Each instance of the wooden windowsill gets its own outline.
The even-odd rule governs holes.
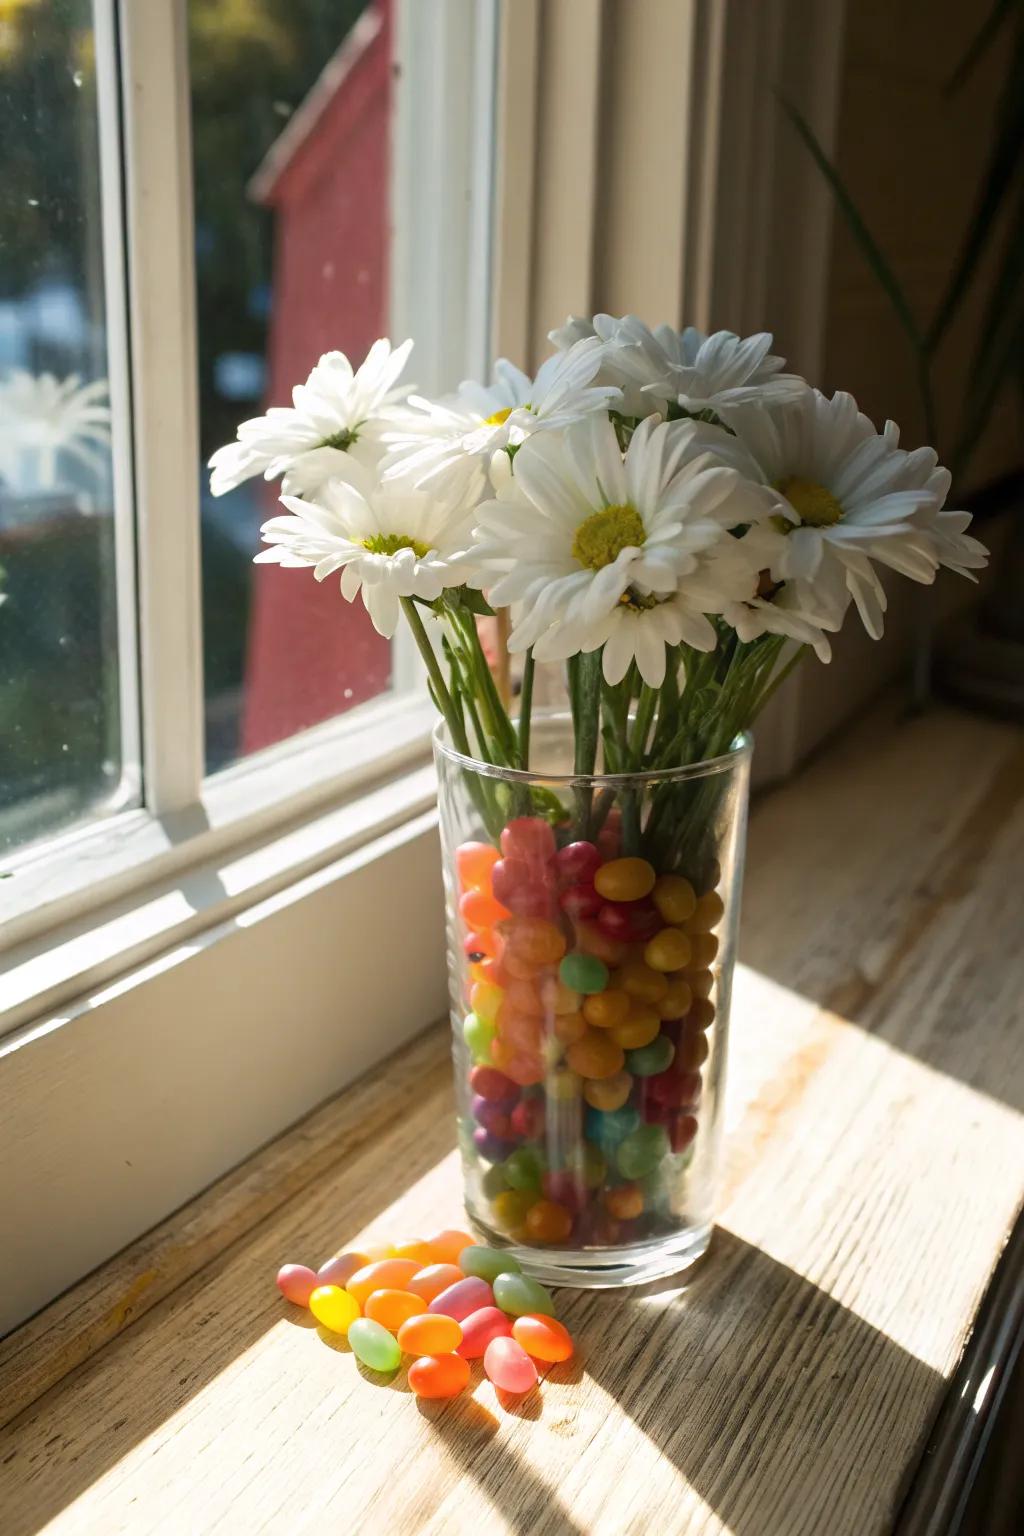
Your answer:
[[[0,1498],[4,1532],[250,1533],[307,1530],[590,1533],[731,1531],[740,1536],[864,1533],[893,1529],[935,1425],[949,1418],[949,1388],[1021,1201],[1024,1184],[1024,1033],[1020,1028],[1021,868],[1024,863],[1024,742],[1012,728],[945,710],[905,722],[878,711],[785,786],[761,799],[752,822],[730,1061],[728,1148],[720,1221],[710,1253],[687,1281],[638,1292],[560,1293],[561,1312],[579,1341],[579,1361],[552,1369],[539,1393],[506,1411],[485,1382],[451,1405],[418,1405],[401,1374],[389,1388],[375,1384],[275,1293],[272,1275],[283,1260],[317,1262],[364,1239],[413,1234],[461,1219],[445,1030],[436,1028],[247,1163],[0,1344]]]

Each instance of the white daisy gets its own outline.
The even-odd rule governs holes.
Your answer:
[[[593,383],[601,364],[602,346],[592,336],[546,360],[533,380],[505,358],[497,361],[490,386],[465,380],[454,395],[435,401],[412,396],[399,426],[386,434],[389,451],[384,475],[405,474],[419,482],[443,474],[467,458],[477,459],[487,468],[496,452],[517,447],[534,433],[560,429],[620,400],[618,388]]]
[[[43,485],[52,487],[56,478],[56,454],[62,451],[96,473],[106,469],[111,438],[107,380],[102,378],[82,386],[79,374],[60,379],[49,373],[38,375],[16,369],[0,382],[0,414],[5,428],[0,436],[0,474],[16,484],[21,473],[20,456],[26,452],[37,457],[39,478]]]
[[[948,568],[970,580],[978,580],[971,573],[986,566],[989,558],[988,551],[980,541],[965,533],[972,521],[971,513],[943,508],[951,483],[950,471],[939,465],[933,448],[923,447],[907,453],[899,480],[900,489],[925,489],[932,499],[916,513],[915,522],[927,531],[940,566]],[[899,431],[895,423],[887,422],[882,434],[893,448],[898,447]]]
[[[348,358],[340,350],[324,354],[303,384],[293,389],[293,407],[271,407],[265,415],[240,424],[236,442],[218,449],[210,459],[212,494],[221,495],[260,473],[268,480],[284,475],[284,489],[291,494],[314,495],[331,476],[343,474],[349,457],[373,466],[381,456],[381,434],[392,421],[396,402],[407,392],[396,385],[413,344],[410,340],[393,350],[388,339],[376,340],[359,369],[354,372]]]
[[[781,373],[785,360],[770,354],[772,335],[763,332],[743,339],[725,330],[708,335],[691,326],[679,332],[664,324],[652,330],[635,316],[614,317],[602,314],[589,321],[571,317],[565,326],[549,334],[555,345],[578,344],[578,337],[594,333],[604,345],[603,375],[624,389],[626,414],[642,416],[672,401],[691,415],[710,410],[725,421],[735,406],[756,400],[778,401],[796,397],[807,385],[798,375]]]
[[[747,570],[752,573],[752,580],[739,599],[728,602],[722,609],[722,616],[733,628],[742,642],[749,643],[767,633],[782,636],[813,647],[821,662],[831,661],[831,646],[825,632],[838,632],[850,597],[844,586],[831,606],[813,583],[797,580],[778,582],[771,577],[771,566],[778,556],[778,546],[786,535],[764,523],[749,529],[739,541],[740,549],[747,558]]]
[[[286,567],[312,566],[318,581],[341,569],[341,595],[351,603],[359,593],[377,631],[387,638],[393,637],[399,621],[401,598],[414,596],[433,602],[445,588],[466,582],[467,568],[453,564],[454,557],[464,552],[471,536],[472,505],[421,490],[402,480],[381,484],[375,476],[350,463],[345,480],[336,477],[324,485],[317,503],[285,495],[281,499],[291,515],[272,518],[261,529],[263,540],[272,547],[255,556],[256,563],[278,563]]]
[[[750,589],[753,573],[726,530],[764,514],[763,500],[750,498],[738,473],[715,463],[703,450],[701,426],[690,422],[641,422],[623,457],[612,422],[602,413],[556,434],[536,434],[519,449],[510,486],[496,499],[482,504],[468,560],[476,566],[475,583],[488,586],[495,605],[522,603],[522,614],[508,642],[512,652],[534,646],[537,659],[555,659],[605,645],[604,668],[607,681],[618,681],[634,655],[646,681],[657,687],[665,675],[665,645],[686,642],[700,649],[713,649],[716,633],[706,616]],[[719,564],[708,558],[717,549]]]

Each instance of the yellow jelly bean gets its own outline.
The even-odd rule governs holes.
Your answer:
[[[624,1023],[629,1014],[631,1002],[629,994],[623,990],[609,988],[604,991],[587,997],[582,1005],[582,1013],[588,1023],[599,1028],[611,1028],[619,1024]]]
[[[371,1293],[383,1289],[405,1289],[408,1283],[424,1265],[414,1260],[403,1258],[388,1258],[371,1263],[356,1271],[347,1282],[346,1288],[362,1309]]]
[[[497,1225],[504,1231],[513,1232],[521,1228],[525,1220],[526,1213],[539,1197],[538,1192],[510,1189],[502,1192],[494,1199],[491,1208]]]
[[[654,970],[662,973],[682,970],[691,959],[691,945],[690,938],[678,928],[667,927],[656,934],[648,941],[644,949],[644,962]]]
[[[607,1078],[621,1071],[624,1065],[624,1051],[613,1037],[615,1032],[589,1029],[582,1039],[569,1046],[566,1053],[568,1065],[581,1076],[590,1079]]]
[[[627,1071],[622,1071],[603,1079],[588,1079],[583,1086],[583,1097],[590,1106],[601,1111],[613,1111],[621,1107],[628,1099],[632,1086],[633,1078]]]
[[[623,1024],[616,1027],[608,1032],[615,1044],[625,1050],[639,1049],[651,1043],[659,1034],[661,1021],[659,1015],[653,1007],[638,1006],[634,1008],[629,1017]]]
[[[360,1308],[354,1297],[346,1290],[334,1285],[322,1285],[314,1289],[310,1298],[310,1310],[319,1323],[328,1329],[339,1334],[346,1335],[349,1327],[360,1315]]]
[[[429,1244],[421,1239],[406,1239],[393,1244],[389,1257],[414,1260],[420,1268],[433,1262],[432,1251]]]
[[[662,875],[656,882],[652,892],[652,899],[658,911],[664,920],[669,923],[683,923],[693,915],[697,904],[696,892],[690,882],[683,877],[676,875]]]
[[[709,970],[704,969],[688,972],[687,981],[694,998],[701,999],[708,999],[714,986],[714,974]]]
[[[694,913],[686,921],[685,926],[688,933],[708,932],[718,925],[724,914],[724,904],[720,895],[715,891],[708,891],[698,899]]]
[[[504,991],[493,983],[484,981],[475,983],[470,992],[470,1006],[478,1018],[493,1024],[504,997]]]
[[[671,1020],[684,1017],[690,1009],[694,994],[690,979],[675,975],[669,979],[668,991],[655,1007],[661,1020]]]
[[[691,951],[690,964],[696,969],[706,969],[711,965],[717,954],[719,946],[718,938],[712,932],[698,932],[690,935]]]
[[[599,894],[607,900],[623,902],[641,899],[651,893],[656,881],[656,874],[649,862],[641,858],[627,857],[607,862],[598,869],[594,877],[594,885]]]
[[[364,1315],[396,1334],[401,1326],[411,1318],[427,1311],[427,1305],[420,1296],[408,1291],[386,1288],[372,1292],[367,1298],[364,1308]]]
[[[665,975],[648,965],[643,960],[630,959],[625,962],[613,978],[614,984],[645,1004],[655,1005],[665,996],[668,989],[668,982]]]
[[[553,1071],[549,1072],[545,1080],[545,1090],[548,1098],[561,1102],[570,1102],[580,1096],[581,1082],[577,1072],[567,1067],[556,1067]]]
[[[715,1006],[707,999],[698,998],[693,1001],[686,1023],[700,1030],[705,1030],[711,1027],[715,1018]]]

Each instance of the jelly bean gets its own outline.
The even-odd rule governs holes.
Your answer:
[[[365,1244],[363,1250],[367,1264],[376,1263],[393,1257],[391,1242]]]
[[[470,1368],[467,1360],[455,1353],[442,1353],[434,1355],[427,1355],[414,1361],[409,1367],[408,1378],[410,1388],[419,1398],[434,1399],[448,1399],[457,1396],[469,1384]]]
[[[671,1064],[675,1055],[675,1045],[666,1035],[660,1035],[643,1047],[629,1050],[626,1055],[626,1066],[628,1071],[638,1078],[645,1078],[664,1072]]]
[[[317,1285],[312,1293],[309,1304],[310,1310],[319,1323],[331,1331],[344,1335],[348,1333],[350,1326],[360,1315],[360,1308],[353,1296],[336,1284]]]
[[[542,1176],[546,1166],[544,1154],[537,1148],[521,1148],[512,1152],[502,1164],[502,1169],[507,1185],[514,1190],[539,1190]]]
[[[652,866],[644,859],[633,857],[615,859],[604,864],[594,874],[594,886],[606,900],[622,902],[632,901],[645,897],[652,891],[656,881],[656,875]]]
[[[521,1395],[536,1386],[538,1379],[537,1369],[533,1361],[520,1344],[511,1337],[494,1339],[488,1344],[483,1357],[484,1371],[490,1381],[499,1389],[513,1395]]]
[[[502,1163],[513,1149],[515,1144],[512,1140],[498,1137],[481,1126],[473,1131],[472,1139],[477,1155],[490,1163]]]
[[[662,1020],[672,1020],[684,1017],[690,1008],[693,998],[691,987],[687,979],[677,975],[669,977],[668,989],[664,997],[654,1006]]]
[[[500,953],[500,944],[496,935],[490,929],[477,933],[468,933],[464,940],[464,951],[467,957],[480,959],[485,958],[496,959]]]
[[[567,1167],[586,1189],[593,1190],[599,1188],[604,1181],[607,1170],[606,1160],[598,1146],[588,1141],[575,1147],[569,1158]]]
[[[470,1245],[460,1255],[460,1266],[466,1276],[475,1276],[491,1283],[498,1274],[505,1272],[521,1273],[521,1265],[512,1255],[504,1251],[481,1245]]]
[[[506,973],[506,986],[511,979],[539,980],[541,974],[544,969],[543,965],[531,959],[524,958],[513,951],[507,950],[503,953],[502,965]]]
[[[472,1235],[460,1229],[444,1229],[430,1236],[427,1241],[435,1262],[457,1264],[459,1255],[464,1248],[473,1244],[476,1240]]]
[[[479,1065],[471,1070],[468,1077],[469,1084],[474,1094],[492,1101],[514,1103],[519,1098],[519,1090],[511,1080],[495,1068]]]
[[[379,1323],[390,1331],[397,1333],[402,1324],[410,1318],[424,1313],[428,1306],[419,1295],[411,1292],[393,1289],[382,1289],[369,1294],[364,1307],[364,1315]]]
[[[670,927],[663,929],[647,941],[644,950],[644,962],[654,970],[661,972],[674,972],[682,970],[689,962],[691,957],[691,943],[689,937],[679,929]]]
[[[554,1036],[562,1045],[569,1045],[582,1038],[588,1027],[587,1022],[582,1012],[578,1011],[573,1013],[555,1015],[552,1026]]]
[[[313,1270],[304,1265],[286,1264],[279,1269],[276,1278],[277,1287],[285,1298],[297,1305],[309,1306],[311,1296],[319,1283],[319,1277]]]
[[[583,1084],[583,1096],[588,1104],[597,1110],[610,1111],[619,1109],[628,1099],[632,1086],[632,1078],[627,1071],[621,1071],[603,1079],[590,1079]]]
[[[428,1265],[418,1271],[407,1284],[406,1289],[412,1293],[419,1296],[427,1303],[431,1302],[437,1295],[463,1278],[461,1269],[451,1262]]]
[[[349,1278],[359,1269],[371,1262],[370,1256],[362,1252],[348,1252],[328,1260],[318,1269],[316,1278],[318,1284],[345,1287]]]
[[[546,1016],[573,1014],[579,1010],[581,1003],[581,995],[562,981],[557,974],[549,974],[541,978],[538,990]]]
[[[679,1071],[693,1071],[700,1067],[709,1056],[709,1045],[706,1037],[701,1030],[688,1024],[681,1038],[676,1055],[676,1064]]]
[[[469,1276],[453,1284],[437,1295],[428,1305],[429,1312],[451,1317],[460,1322],[481,1307],[493,1305],[494,1301],[491,1286],[479,1277]]]
[[[581,1211],[586,1201],[586,1187],[581,1173],[574,1167],[567,1166],[562,1168],[548,1170],[542,1178],[542,1188],[545,1200],[565,1209],[569,1213],[576,1215]],[[531,1231],[530,1216],[537,1210],[534,1206],[526,1222],[527,1232]]]
[[[620,941],[612,939],[605,934],[593,923],[578,919],[574,924],[575,937],[577,949],[583,954],[593,956],[608,965],[617,965],[626,957],[627,945]]]
[[[701,1075],[695,1071],[679,1071],[674,1063],[672,1069],[648,1078],[645,1084],[645,1096],[652,1101],[674,1109],[698,1103],[701,1090]]]
[[[568,987],[580,993],[593,994],[600,992],[607,986],[609,973],[605,964],[595,956],[581,953],[568,954],[563,958],[559,967],[559,979]]]
[[[488,1060],[495,1035],[495,1029],[493,1023],[485,1021],[474,1012],[466,1014],[463,1024],[463,1037],[467,1047],[476,1062],[483,1065]]]
[[[512,1110],[510,1121],[513,1133],[526,1139],[536,1139],[543,1135],[545,1123],[545,1108],[543,1098],[524,1098]]]
[[[519,817],[508,822],[501,833],[501,851],[505,858],[521,858],[533,865],[543,865],[553,859],[555,854],[555,837],[550,823],[539,817]]]
[[[635,1050],[650,1044],[659,1034],[661,1022],[656,1011],[652,1008],[641,1005],[634,1006],[625,1023],[614,1028],[609,1033],[614,1042],[625,1050]]]
[[[695,999],[708,1000],[714,987],[714,974],[708,969],[695,970],[690,969],[686,978]]]
[[[407,1319],[398,1330],[397,1339],[403,1353],[418,1355],[441,1355],[450,1353],[458,1349],[463,1340],[463,1329],[455,1319],[442,1315],[422,1312]]]
[[[717,956],[719,945],[718,938],[712,933],[699,932],[689,936],[691,950],[690,963],[694,969],[706,969],[710,967]]]
[[[473,982],[486,982],[502,988],[506,987],[510,978],[502,960],[491,958],[469,967],[469,973]],[[495,942],[499,942],[496,936]]]
[[[473,930],[491,928],[510,916],[509,910],[498,902],[494,897],[483,891],[477,890],[469,890],[460,898],[459,907],[460,913],[467,927]]]
[[[604,904],[602,899],[591,884],[577,884],[566,888],[559,896],[559,907],[571,918],[588,920],[598,918]]]
[[[534,1054],[539,1050],[542,1039],[542,1026],[540,1016],[520,1013],[506,1002],[499,1012],[497,1027],[499,1037],[506,1044],[518,1051]]]
[[[665,1130],[660,1125],[641,1125],[619,1143],[616,1153],[616,1164],[623,1177],[630,1180],[638,1179],[651,1172],[656,1165],[669,1151],[669,1140]]]
[[[489,889],[491,872],[500,855],[498,849],[492,845],[479,842],[467,842],[456,849],[455,862],[459,883],[461,890],[478,889]]]
[[[583,1003],[582,1012],[587,1022],[596,1027],[609,1029],[626,1021],[631,1007],[631,999],[629,994],[623,990],[609,987],[607,990],[588,996]]]
[[[566,1057],[569,1067],[583,1077],[593,1079],[610,1077],[622,1070],[624,1065],[624,1051],[606,1031],[588,1029],[583,1038],[568,1047]]]
[[[641,960],[631,959],[624,962],[615,977],[615,985],[621,988],[640,1001],[650,1005],[656,1005],[667,993],[669,984],[665,975],[651,967]]]
[[[545,1074],[545,1064],[539,1055],[532,1055],[512,1049],[508,1054],[503,1053],[500,1059],[501,1068],[521,1087],[528,1087],[536,1085],[543,1081]],[[495,1055],[498,1045],[502,1042],[495,1042],[491,1057],[497,1059]]]
[[[545,1016],[547,1010],[543,1000],[537,978],[533,977],[528,979],[513,978],[505,992],[505,1006],[513,1011],[526,1014],[539,1019]]]
[[[480,1181],[482,1193],[486,1199],[492,1200],[506,1189],[507,1185],[501,1165],[496,1163],[482,1172]]]
[[[416,1260],[398,1258],[387,1258],[373,1262],[354,1272],[346,1283],[346,1288],[362,1309],[372,1291],[388,1288],[406,1289],[409,1281],[423,1268]]]
[[[525,1275],[506,1273],[497,1277],[494,1283],[494,1303],[506,1313],[518,1316],[533,1313],[554,1316],[555,1312],[554,1303],[549,1293],[539,1282]]]
[[[493,1338],[510,1336],[511,1329],[507,1316],[499,1309],[491,1305],[479,1309],[462,1320],[461,1327],[463,1337],[457,1351],[466,1360],[481,1358]]]
[[[349,1327],[348,1338],[354,1354],[367,1367],[381,1373],[389,1373],[397,1369],[401,1362],[401,1350],[395,1337],[380,1324],[369,1318],[357,1318]]]
[[[511,1115],[506,1105],[483,1099],[479,1096],[474,1096],[471,1106],[472,1113],[478,1124],[495,1137],[509,1141],[514,1139]]]
[[[709,999],[698,998],[693,1001],[686,1020],[687,1024],[702,1031],[709,1029],[715,1020],[716,1011],[714,1006]]]
[[[571,1233],[573,1222],[572,1214],[563,1206],[547,1199],[540,1199],[527,1212],[525,1223],[526,1233],[531,1240],[543,1243],[558,1243],[566,1241]]]
[[[565,953],[566,943],[564,935],[555,924],[541,917],[518,917],[503,925],[502,932],[506,945],[507,956],[537,967],[556,964]]]
[[[644,1206],[643,1192],[634,1184],[627,1184],[606,1191],[603,1198],[605,1207],[614,1218],[625,1221],[634,1219],[642,1213]]]
[[[719,894],[713,890],[705,893],[698,898],[694,912],[686,921],[685,926],[688,933],[693,934],[708,932],[718,926],[724,914],[724,902]]]
[[[576,841],[565,846],[556,852],[554,861],[559,881],[564,885],[569,886],[592,883],[594,875],[602,863],[601,854],[593,842],[583,841]]]
[[[659,912],[666,922],[675,924],[684,922],[694,914],[697,903],[696,893],[691,883],[682,876],[668,874],[660,876],[656,881],[652,893],[652,899]]]
[[[518,1190],[510,1188],[495,1198],[492,1204],[492,1210],[496,1224],[504,1231],[511,1233],[518,1231],[522,1226],[527,1212],[538,1196],[537,1190]]]
[[[430,1263],[432,1259],[432,1254],[429,1245],[425,1240],[408,1238],[400,1240],[392,1245],[388,1257],[414,1260],[419,1268]]]
[[[611,939],[627,942],[646,940],[661,927],[661,919],[654,905],[646,900],[634,902],[624,903],[604,902],[596,918],[597,927]]]
[[[685,1150],[695,1138],[698,1127],[697,1118],[691,1114],[676,1114],[669,1123],[668,1130],[671,1149],[673,1153],[678,1154]]]
[[[615,1111],[602,1112],[592,1109],[588,1110],[586,1117],[587,1135],[603,1147],[611,1147],[633,1133],[640,1126],[640,1116],[638,1111],[631,1106],[625,1105]]]
[[[494,1023],[505,994],[502,989],[490,983],[483,982],[474,985],[470,994],[470,1004],[473,1011],[483,1022],[490,1024]]]
[[[552,1317],[528,1314],[516,1319],[512,1326],[512,1337],[533,1359],[548,1363],[558,1363],[571,1358],[574,1348],[571,1336],[562,1324]]]

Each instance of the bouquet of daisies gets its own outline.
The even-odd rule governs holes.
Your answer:
[[[987,562],[984,547],[966,532],[970,514],[943,507],[951,479],[929,447],[906,452],[891,421],[879,433],[848,394],[822,395],[770,353],[771,335],[705,334],[601,315],[571,321],[550,335],[555,349],[533,379],[502,358],[490,384],[464,382],[452,396],[429,401],[399,383],[412,345],[377,341],[357,371],[340,352],[326,353],[287,406],[240,425],[237,441],[213,454],[212,490],[220,494],[253,475],[282,479],[284,513],[264,524],[262,561],[312,568],[317,581],[338,579],[343,600],[361,598],[377,631],[390,638],[404,615],[423,654],[431,692],[459,752],[499,767],[529,768],[534,663],[564,663],[573,718],[576,773],[653,771],[715,756],[752,723],[791,668],[812,650],[823,663],[852,606],[872,637],[881,636],[886,600],[880,567],[928,584],[942,565],[968,576]],[[497,687],[478,632],[478,619],[506,609],[500,642],[522,659],[518,719]],[[500,825],[501,807],[484,803],[480,810]]]

